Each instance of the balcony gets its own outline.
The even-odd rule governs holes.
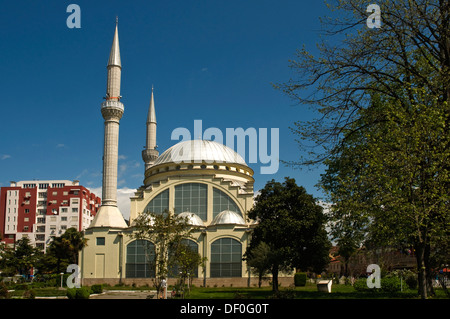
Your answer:
[[[119,110],[123,112],[124,110],[124,106],[121,102],[117,101],[109,100],[105,100],[107,101],[102,102],[101,106],[102,110],[104,108],[114,108]]]

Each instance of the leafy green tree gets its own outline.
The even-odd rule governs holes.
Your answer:
[[[329,169],[322,183],[332,192],[334,218],[351,219],[359,229],[353,234],[359,238],[368,234],[373,242],[396,245],[406,242],[413,243],[416,252],[419,277],[419,291],[423,299],[431,293],[430,279],[432,247],[439,247],[439,242],[448,241],[448,218],[449,187],[448,174],[450,163],[448,156],[450,128],[450,0],[382,0],[377,2],[381,10],[381,29],[371,29],[365,24],[370,15],[367,11],[368,2],[360,0],[338,0],[331,8],[338,13],[337,18],[324,18],[325,37],[317,44],[318,54],[314,55],[305,49],[299,50],[290,65],[297,73],[296,78],[277,86],[302,105],[312,105],[320,117],[308,122],[296,122],[293,130],[298,136],[303,156],[292,165],[326,164]],[[351,224],[338,223],[340,237]]]
[[[56,272],[59,273],[63,270],[65,270],[69,264],[78,264],[78,256],[79,252],[83,247],[87,245],[87,240],[84,238],[83,233],[78,231],[74,228],[69,228],[59,237],[55,237],[53,241],[50,244],[47,250],[47,255],[52,256],[56,259]],[[47,261],[50,261],[47,257]]]
[[[207,258],[205,257],[202,258],[201,255],[186,244],[185,240],[181,240],[180,242],[174,242],[169,249],[169,269],[171,268],[176,270],[177,274],[180,278],[180,287],[182,296],[184,297],[185,287],[186,283],[186,279],[190,281],[190,285],[193,278],[200,265],[204,268]]]
[[[449,137],[444,135],[445,127],[445,109],[436,103],[433,108],[427,107],[434,102],[424,93],[422,105],[414,104],[405,109],[390,99],[374,96],[373,105],[370,109],[362,111],[363,115],[360,121],[374,122],[374,118],[383,117],[384,120],[360,130],[326,162],[329,168],[322,178],[322,184],[335,204],[332,210],[332,219],[335,223],[334,234],[339,238],[350,228],[345,225],[359,225],[353,228],[360,238],[365,234],[364,241],[379,245],[408,246],[413,245],[417,261],[419,289],[423,297],[433,293],[431,279],[432,275],[430,255],[432,249],[441,246],[448,238],[448,228],[450,216],[448,207],[449,195],[447,186],[450,180],[447,164],[450,158]]]
[[[349,276],[349,271],[348,266],[350,259],[357,251],[359,247],[357,243],[351,235],[344,235],[343,237],[338,239],[337,243],[339,256],[343,259],[344,267],[344,276],[347,277]]]
[[[169,256],[170,251],[176,251],[183,240],[189,238],[192,228],[187,223],[187,218],[180,217],[171,213],[167,209],[160,214],[156,214],[146,211],[141,213],[134,221],[135,229],[133,237],[139,240],[147,240],[153,243],[155,247],[154,254],[148,254],[155,259],[148,261],[151,267],[156,270],[154,279],[154,283],[158,296],[160,292],[162,281],[167,279],[169,271],[171,267]]]
[[[254,230],[246,256],[252,256],[252,253],[261,242],[265,242],[270,248],[270,268],[272,275],[272,291],[278,291],[278,272],[290,269],[294,267],[305,270],[312,270],[320,273],[329,263],[329,250],[331,245],[327,237],[325,226],[326,219],[321,206],[317,204],[313,196],[309,195],[303,187],[296,185],[295,180],[286,177],[284,182],[280,183],[273,180],[268,182],[256,198],[256,204],[249,212],[249,217],[258,221],[258,225]]]
[[[27,237],[23,237],[17,241],[14,248],[4,248],[0,253],[0,266],[4,273],[11,275],[19,274],[27,276],[31,274],[31,269],[37,265],[38,261],[42,254],[39,249],[34,248],[30,243],[30,239]]]
[[[271,253],[270,247],[264,242],[260,242],[251,252],[252,253],[245,257],[248,265],[252,268],[252,272],[258,275],[258,287],[261,287],[263,277],[270,272],[271,266],[273,263],[272,259],[273,257]]]

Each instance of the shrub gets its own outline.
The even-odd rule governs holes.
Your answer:
[[[76,288],[70,288],[68,289],[67,290],[66,295],[68,298],[69,299],[76,299]]]
[[[84,287],[80,287],[82,288],[71,288],[67,289],[67,293],[66,294],[69,300],[70,299],[89,299],[90,294],[89,290]]]
[[[76,299],[89,299],[90,295],[90,294],[89,290],[84,287],[81,287],[76,289]]]
[[[365,278],[359,278],[361,279],[357,279],[354,283],[353,286],[356,291],[363,292],[367,292],[373,289],[370,289],[367,285],[367,279]]]
[[[96,284],[91,286],[91,293],[95,294],[99,294],[103,292],[103,288],[101,284]]]
[[[10,297],[9,294],[7,286],[4,284],[6,283],[0,282],[0,299],[8,299]]]
[[[25,299],[35,299],[36,295],[36,292],[33,290],[27,290],[23,293],[22,298]]]
[[[267,297],[270,299],[295,299],[296,297],[296,293],[294,289],[291,289],[289,288],[284,290],[280,290]]]
[[[307,277],[306,273],[295,273],[294,278],[294,283],[296,287],[301,286],[305,286],[306,284]]]
[[[401,283],[399,278],[397,277],[387,277],[381,279],[381,290],[384,292],[397,292],[401,290]]]
[[[405,281],[407,285],[410,289],[416,289],[418,284],[418,282],[416,276],[413,274],[409,275],[405,278]]]
[[[21,283],[16,285],[15,285],[14,289],[17,290],[28,290],[28,284],[26,283]]]

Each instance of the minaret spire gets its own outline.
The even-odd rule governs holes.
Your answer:
[[[107,67],[107,85],[105,101],[101,104],[101,112],[104,119],[104,141],[103,164],[102,199],[102,204],[89,228],[96,227],[103,227],[124,228],[128,227],[120,211],[117,206],[117,182],[118,160],[119,122],[124,112],[124,106],[120,99],[121,66],[118,33],[118,20],[116,17],[116,27]]]
[[[155,149],[157,148],[156,141],[156,129],[157,125],[154,98],[154,89],[152,84],[152,90],[147,119],[146,126],[146,144],[145,148],[142,152],[142,157],[145,164],[145,170],[152,166],[155,161],[158,157],[160,153]]]
[[[120,51],[119,46],[118,27],[118,19],[116,16],[116,21],[115,32],[112,45],[111,47],[110,56],[108,62],[108,67],[113,65],[121,67]]]

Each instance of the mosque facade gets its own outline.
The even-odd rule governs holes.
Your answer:
[[[156,111],[153,90],[151,96],[147,117],[146,147],[142,152],[142,158],[145,164],[145,173],[142,185],[131,198],[130,219],[127,224],[117,206],[117,171],[119,124],[125,108],[120,99],[121,65],[117,22],[107,68],[108,72],[106,97],[100,108],[105,121],[103,165],[102,204],[94,219],[84,234],[88,244],[80,253],[79,260],[81,281],[84,286],[96,283],[151,283],[152,275],[142,241],[132,236],[135,231],[135,220],[143,212],[161,213],[167,210],[171,213],[187,217],[192,233],[186,244],[207,260],[204,267],[200,266],[193,276],[194,282],[200,285],[214,285],[232,279],[237,285],[250,284],[251,277],[250,270],[242,258],[250,241],[251,235],[255,222],[248,218],[248,211],[253,207],[254,193],[254,184],[253,171],[239,154],[230,148],[214,141],[200,140],[181,141],[160,154],[156,145]],[[154,243],[146,242],[150,247]]]

